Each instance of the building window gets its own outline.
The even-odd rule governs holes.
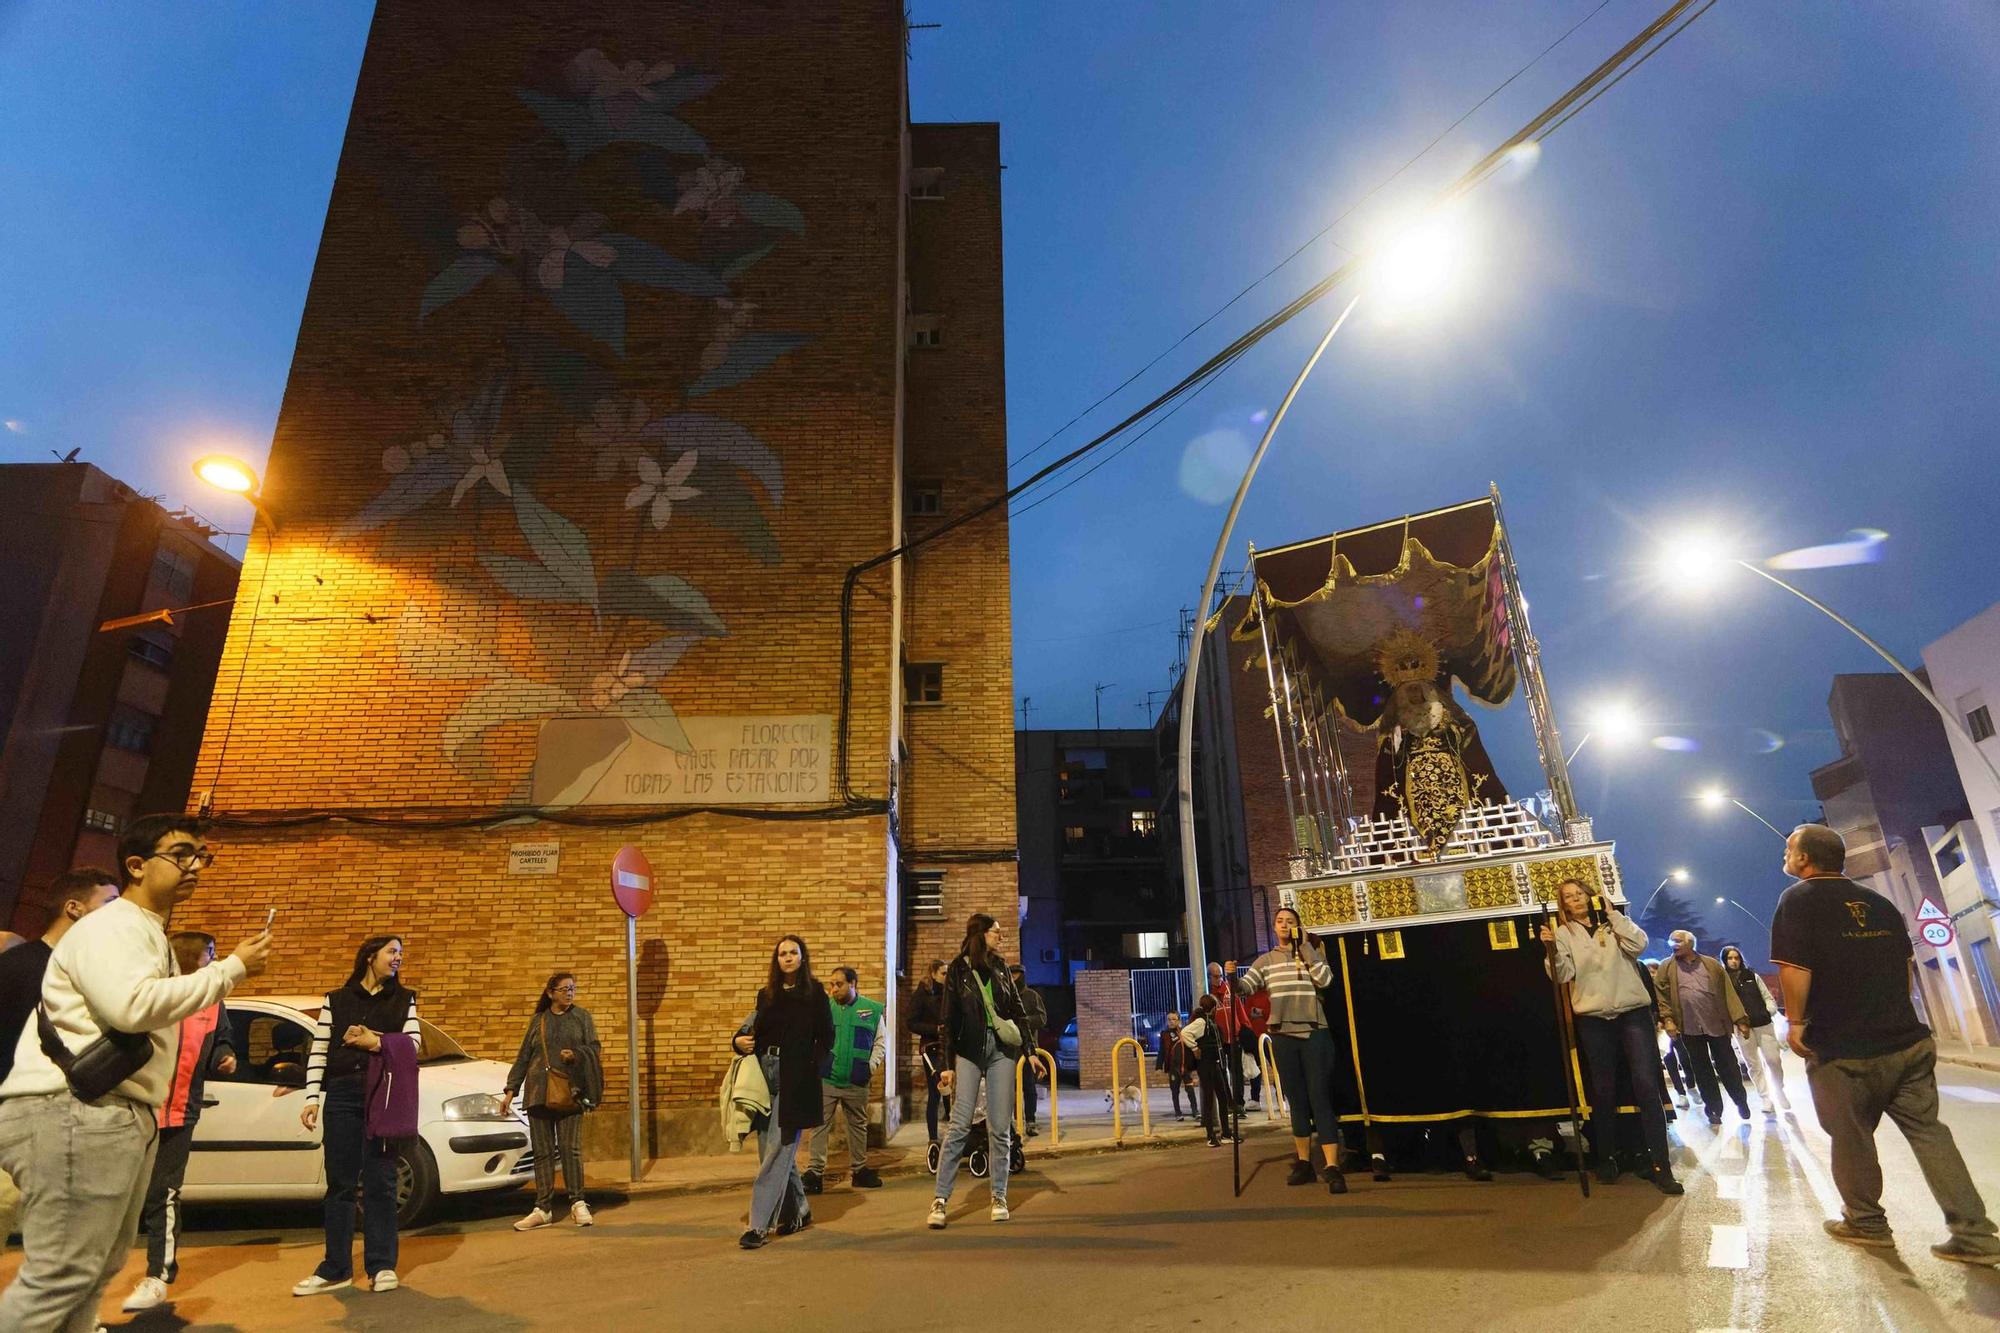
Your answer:
[[[163,671],[170,670],[173,658],[175,640],[169,635],[148,631],[135,634],[128,644],[128,654],[134,659]]]
[[[918,483],[909,485],[906,495],[906,514],[910,516],[934,516],[942,514],[942,488],[936,483]]]
[[[155,726],[158,720],[154,716],[121,704],[114,712],[106,727],[106,743],[118,748],[143,754],[150,752]]]
[[[85,827],[115,835],[120,831],[122,822],[117,815],[91,807],[84,812],[83,823]]]
[[[1967,713],[1966,722],[1970,735],[1976,743],[1995,736],[1995,728],[1988,705],[1981,705]]]
[[[1078,826],[1069,826],[1064,829],[1065,846],[1069,849],[1074,850],[1079,849],[1083,846],[1085,838],[1085,830]]]
[[[169,601],[177,603],[188,601],[192,594],[197,561],[195,553],[164,541],[157,548],[151,577],[157,584],[161,592]]]
[[[918,314],[910,316],[910,344],[912,348],[923,349],[934,349],[942,346],[941,318],[934,314]]]
[[[939,704],[943,702],[942,672],[944,666],[940,663],[910,663],[904,667],[905,704],[916,705]]]
[[[910,195],[911,199],[936,200],[944,198],[944,169],[940,167],[914,167],[910,173]]]
[[[1130,816],[1131,833],[1150,836],[1158,832],[1158,813],[1152,810],[1132,810]]]

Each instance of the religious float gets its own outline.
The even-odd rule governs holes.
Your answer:
[[[1343,1120],[1370,1128],[1450,1124],[1478,1117],[1538,1134],[1588,1113],[1564,1003],[1546,975],[1535,933],[1562,880],[1579,879],[1606,904],[1625,904],[1612,842],[1599,840],[1576,802],[1495,486],[1485,498],[1265,551],[1253,551],[1249,609],[1229,627],[1233,637],[1261,646],[1250,664],[1265,676],[1294,844],[1280,897],[1326,947],[1336,978],[1326,996],[1331,1023],[1350,1056]],[[1457,691],[1494,710],[1523,695],[1544,774],[1541,789],[1523,800],[1503,784]],[[1373,772],[1350,770],[1341,733],[1373,740]]]

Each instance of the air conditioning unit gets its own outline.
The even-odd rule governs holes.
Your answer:
[[[1040,962],[1047,964],[1053,964],[1060,961],[1060,950],[1045,948],[1040,951]]]

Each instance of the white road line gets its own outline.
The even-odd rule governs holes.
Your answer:
[[[1745,1183],[1743,1176],[1716,1176],[1715,1179],[1718,1199],[1725,1200],[1742,1201],[1745,1197],[1744,1189]]]
[[[1749,1267],[1749,1240],[1747,1227],[1739,1225],[1712,1225],[1708,1261],[1711,1268],[1744,1269]]]

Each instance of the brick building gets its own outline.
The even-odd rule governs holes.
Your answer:
[[[0,621],[11,628],[0,647],[0,919],[20,934],[38,934],[47,923],[47,890],[56,876],[77,864],[114,868],[117,835],[134,812],[180,808],[187,800],[239,573],[239,561],[209,540],[215,531],[186,512],[171,512],[88,463],[72,462],[0,466],[8,519],[0,535],[0,557],[8,576],[0,585]],[[201,609],[101,633],[101,623],[200,605]]]
[[[904,14],[890,0],[782,0],[755,6],[503,1],[467,11],[396,0],[377,5],[262,495],[278,526],[257,525],[229,648],[248,663],[240,700],[211,717],[202,768],[225,852],[199,905],[206,924],[226,937],[278,901],[280,942],[264,991],[318,990],[340,981],[362,936],[401,931],[427,1014],[480,1054],[511,1054],[544,976],[573,968],[606,1037],[607,1111],[587,1121],[596,1152],[622,1145],[629,1086],[622,988],[623,921],[607,893],[609,860],[622,844],[640,846],[656,870],[653,909],[640,923],[640,1078],[652,1152],[718,1145],[711,1097],[779,933],[803,933],[820,972],[850,962],[878,996],[911,955],[945,951],[972,909],[1015,921],[1007,533],[1002,509],[905,558],[850,571],[1005,488],[998,127],[907,123]]]

